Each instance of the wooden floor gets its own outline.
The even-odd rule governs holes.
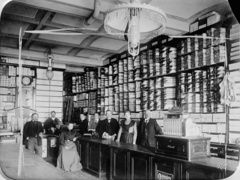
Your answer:
[[[18,163],[19,145],[14,143],[0,143],[0,165],[1,169],[0,174],[0,180],[1,178],[1,174],[2,172],[2,176],[6,179],[10,179],[33,180],[74,180],[78,179],[85,180],[98,180],[100,179],[87,173],[83,171],[73,172],[66,172],[62,170],[57,168],[53,165],[47,162],[43,159],[34,154],[30,153],[28,150],[24,149],[24,167],[23,165],[21,176],[17,176],[18,167]]]

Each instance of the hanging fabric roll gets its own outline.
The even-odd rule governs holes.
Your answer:
[[[220,86],[221,102],[222,104],[226,104],[226,105],[230,106],[230,103],[234,101],[236,101],[236,96],[235,83],[233,79],[230,75],[229,72],[227,72],[224,77],[222,81],[219,85]]]

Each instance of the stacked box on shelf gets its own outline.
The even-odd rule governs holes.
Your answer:
[[[77,92],[76,89],[76,84],[77,80],[76,76],[72,76],[72,93],[76,93]]]
[[[141,80],[140,82],[141,78],[140,71],[141,70],[140,61],[140,56],[136,56],[134,60],[133,58],[133,62],[134,76],[134,85],[132,85],[133,89],[135,86],[135,89],[133,90],[135,93],[135,111],[137,112],[141,111]]]
[[[147,56],[148,64],[148,73],[149,71],[148,76],[151,77],[155,75],[155,68],[154,67],[155,63],[155,59],[153,57],[153,50],[149,49],[147,52],[147,54],[148,58]]]
[[[160,48],[155,48],[154,51],[155,66],[155,76],[159,76],[161,73],[160,68],[161,56],[160,52]]]
[[[166,72],[167,74],[171,73],[175,73],[176,71],[176,65],[177,49],[175,48],[171,47],[167,49],[167,53],[166,60],[167,63],[166,68]]]
[[[142,89],[141,93],[142,101],[141,100],[142,110],[145,110],[149,108],[148,106],[149,102],[148,94],[149,90],[149,80],[143,80],[141,83],[141,91]]]
[[[233,24],[230,30],[231,46],[230,58],[229,67],[230,75],[234,81],[235,82],[236,102],[232,102],[229,108],[229,143],[232,144],[236,144],[236,140],[239,140],[240,136],[240,132],[238,127],[240,126],[240,101],[239,103],[240,97],[240,72],[239,74],[240,66],[240,25],[238,24]]]
[[[135,112],[136,110],[136,93],[135,88],[136,90],[134,79],[135,79],[134,68],[134,60],[132,56],[129,56],[128,59],[128,99],[129,97],[128,101],[129,105],[128,103],[128,110],[133,111],[131,112]]]
[[[160,75],[165,75],[167,72],[167,64],[166,60],[167,54],[167,47],[165,47],[161,49],[161,53],[160,68]]]
[[[151,78],[153,79],[149,79],[148,81],[149,85],[148,100],[148,104],[149,102],[148,106],[150,110],[155,110],[155,79]]]
[[[141,72],[141,78],[145,78],[149,77],[148,68],[149,70],[148,65],[147,54],[145,51],[141,53],[140,58]]]
[[[31,70],[31,68],[22,67],[22,75],[25,76],[35,76],[35,71],[33,70]],[[19,75],[19,67],[16,68],[17,70],[16,74]]]
[[[16,77],[16,68],[12,66],[4,65],[6,64],[1,64],[0,67],[0,118],[2,115],[2,111],[7,109],[11,109],[14,108],[16,99]],[[5,123],[1,125],[5,127],[7,124],[6,125]]]
[[[89,111],[88,111],[90,115],[92,115],[96,112],[97,108],[97,101],[96,103],[97,96],[97,92],[95,91],[91,92],[89,92]]]
[[[163,91],[161,97],[162,95],[162,100],[161,105],[162,103],[162,109],[167,109],[171,108],[175,105],[176,89],[176,78],[174,77],[168,76],[166,76],[162,78],[163,80]]]
[[[118,85],[119,89],[118,87],[119,93],[119,112],[123,112],[124,110],[124,106],[123,104],[124,100],[123,102],[124,96],[123,90],[124,76],[124,66],[123,61],[121,58],[118,62],[118,72],[119,70],[118,77]]]
[[[105,67],[102,67],[100,70],[100,78],[101,76],[100,81],[101,79],[100,84],[101,89],[100,94],[100,98],[101,96],[100,101],[100,110],[101,114],[105,114],[105,81],[106,77],[105,72]]]
[[[163,88],[163,83],[162,79],[164,78],[161,77],[157,77],[155,80],[155,110],[161,110],[162,108],[162,96],[163,90],[162,86]]]

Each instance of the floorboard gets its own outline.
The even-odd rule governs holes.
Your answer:
[[[4,176],[8,178],[8,179],[35,180],[74,180],[78,179],[85,180],[100,180],[97,177],[87,173],[81,170],[77,172],[66,172],[62,170],[57,168],[40,157],[34,154],[33,154],[26,149],[24,149],[24,167],[23,165],[21,176],[17,176],[18,166],[19,145],[14,143],[0,143],[0,165],[1,169],[0,173],[2,172],[4,178]]]

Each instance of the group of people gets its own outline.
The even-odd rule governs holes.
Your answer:
[[[151,111],[147,109],[144,113],[144,118],[140,120],[139,124],[137,126],[137,122],[131,119],[131,111],[125,111],[125,118],[120,123],[112,117],[112,113],[109,109],[106,112],[106,117],[104,120],[100,120],[98,112],[94,114],[94,119],[89,122],[84,114],[80,114],[80,120],[74,123],[70,123],[66,126],[62,126],[61,122],[56,116],[56,112],[54,111],[51,112],[51,117],[47,119],[43,125],[38,120],[38,114],[36,113],[32,114],[32,120],[26,123],[24,127],[23,137],[25,141],[24,142],[28,141],[27,147],[30,151],[40,155],[42,154],[42,145],[41,140],[43,133],[48,134],[54,134],[59,136],[59,153],[57,161],[57,167],[62,169],[66,171],[77,171],[82,168],[76,146],[74,142],[76,141],[77,137],[83,136],[86,133],[91,133],[100,138],[113,140],[114,141],[140,145],[151,149],[155,148],[155,135],[159,134],[163,134],[162,130],[156,121],[156,120],[151,118]]]

